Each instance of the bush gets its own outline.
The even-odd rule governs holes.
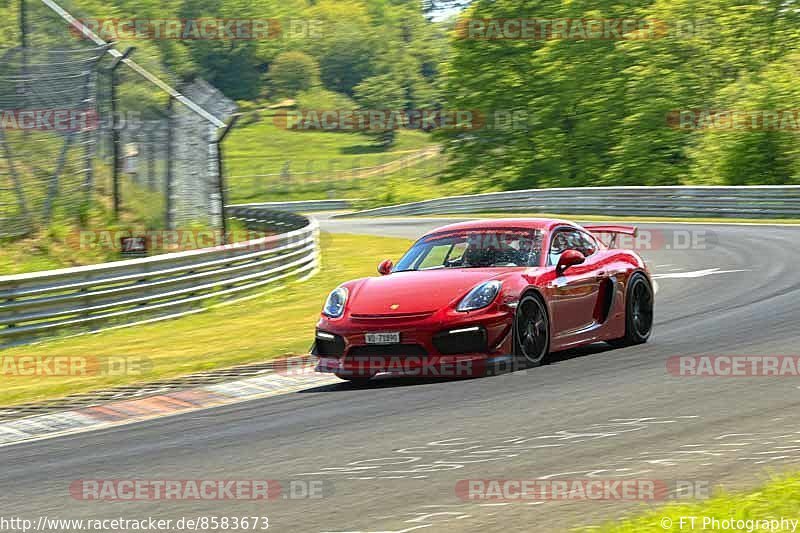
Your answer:
[[[283,97],[293,97],[299,92],[311,89],[319,84],[319,65],[313,58],[301,52],[285,52],[277,56],[269,68],[268,76],[274,96]]]

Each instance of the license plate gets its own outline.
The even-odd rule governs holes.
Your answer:
[[[381,332],[379,333],[368,333],[365,335],[367,344],[396,344],[400,342],[400,332]]]

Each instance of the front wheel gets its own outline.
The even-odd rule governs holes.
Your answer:
[[[550,345],[550,338],[549,319],[545,303],[540,296],[534,293],[528,293],[520,299],[515,315],[514,332],[514,358],[516,364],[539,366],[547,363]]]
[[[642,273],[636,272],[631,276],[628,286],[626,297],[625,336],[621,338],[608,341],[612,346],[619,347],[645,343],[651,335],[653,322],[653,293],[651,284]]]

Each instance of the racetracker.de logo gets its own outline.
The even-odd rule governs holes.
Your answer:
[[[92,131],[98,128],[99,121],[97,111],[90,109],[0,109],[0,129],[5,130],[72,132]]]
[[[323,357],[319,363],[319,370],[323,372],[334,372],[359,376],[382,373],[402,375],[408,377],[431,378],[467,378],[484,376],[487,370],[487,361],[483,359],[476,359],[469,356],[408,356],[365,356],[349,357],[344,360],[345,364],[344,368],[339,368],[339,361]]]
[[[674,356],[667,359],[666,367],[670,375],[679,377],[800,377],[800,356],[794,355],[708,355],[706,356]]]
[[[131,247],[137,247],[145,251],[157,250],[164,251],[179,251],[216,248],[220,249],[255,250],[268,250],[276,247],[277,243],[276,239],[267,239],[271,234],[254,230],[236,230],[225,233],[215,230],[178,229],[178,230],[84,230],[68,234],[65,241],[71,246],[83,250],[101,250],[123,252],[132,252]]]
[[[535,41],[558,40],[638,40],[662,38],[667,32],[666,23],[652,19],[626,18],[597,19],[583,18],[559,18],[555,19],[541,18],[514,18],[498,19],[462,19],[456,23],[456,36],[461,39],[474,40],[530,40]]]
[[[193,480],[158,480],[136,479],[111,480],[106,479],[80,479],[72,482],[69,489],[71,498],[81,500],[124,501],[174,500],[267,500],[277,498],[281,493],[280,483],[270,480],[219,480],[215,479]]]
[[[152,368],[152,363],[148,358],[139,356],[86,356],[48,355],[44,356],[33,355],[29,356],[0,356],[0,376],[7,378],[18,377],[77,377],[100,376],[140,376],[149,373]]]
[[[685,131],[786,131],[795,132],[800,131],[800,109],[752,110],[725,110],[703,109],[687,109],[685,110],[674,110],[667,113],[666,120],[668,127]]]
[[[103,18],[101,19],[80,19],[79,23],[101,38],[107,41],[134,40],[273,40],[281,37],[282,33],[281,22],[276,19],[223,19],[211,18],[189,19],[135,19]],[[78,25],[73,25],[71,31],[79,38],[84,34]]]
[[[76,479],[69,485],[69,493],[73,499],[87,501],[183,501],[204,500],[208,501],[225,500],[257,501],[283,499],[297,500],[320,499],[333,495],[333,485],[331,481],[314,479],[292,480],[243,479],[234,480],[218,479],[187,479],[179,480],[157,479]]]
[[[592,231],[609,248],[639,251],[670,251],[709,250],[719,245],[719,238],[716,233],[705,229],[680,229],[638,228],[635,235],[609,233],[601,231]]]
[[[538,500],[551,501],[589,500],[604,501],[615,500],[648,501],[663,500],[667,498],[669,492],[667,484],[662,480],[642,479],[469,479],[457,481],[455,489],[457,497],[465,501],[477,501],[506,502]]]
[[[349,132],[356,131],[385,131],[405,129],[428,131],[437,130],[461,130],[468,131],[481,129],[487,124],[484,114],[477,110],[448,110],[428,109],[406,110],[384,109],[312,109],[308,110],[282,110],[274,115],[273,122],[279,128],[296,131],[310,130],[341,131]]]

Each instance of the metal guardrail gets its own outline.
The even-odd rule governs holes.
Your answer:
[[[292,201],[286,202],[270,202],[258,203],[238,204],[230,206],[226,206],[226,209],[237,208],[257,208],[298,213],[306,213],[322,211],[345,210],[351,209],[354,203],[358,201],[353,199],[330,199],[326,200]]]
[[[291,213],[271,211],[259,208],[229,207],[228,213],[249,227],[275,233],[264,238],[216,247],[108,263],[9,276],[0,276],[0,347],[29,342],[48,336],[94,331],[157,319],[170,318],[201,311],[210,300],[234,299],[243,292],[259,288],[278,281],[310,274],[318,264],[318,226],[315,220]]]
[[[696,217],[779,218],[800,218],[800,186],[749,186],[733,187],[711,186],[654,186],[650,187],[601,187],[533,189],[448,197],[424,201],[377,208],[339,215],[337,217],[473,213],[507,212],[553,213],[619,216]]]

